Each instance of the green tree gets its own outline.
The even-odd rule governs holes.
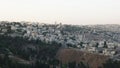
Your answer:
[[[104,48],[107,48],[107,43],[108,42],[104,41]]]
[[[78,65],[79,68],[89,68],[89,67],[88,63],[84,64],[86,63],[80,62]]]
[[[76,66],[76,62],[75,61],[73,62],[69,62],[68,64],[69,68],[75,68]]]
[[[104,65],[103,63],[103,68],[120,68],[120,61],[114,61],[111,59],[109,59]]]
[[[95,46],[96,47],[98,48],[99,44],[98,41]]]
[[[80,42],[80,46],[82,47],[83,46],[83,42]]]

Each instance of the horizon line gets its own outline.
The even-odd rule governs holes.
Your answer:
[[[75,26],[80,25],[81,27],[81,25],[85,26],[89,25],[88,26],[101,25],[120,25],[120,24],[114,23],[116,24],[111,23],[107,24],[109,23],[102,24],[104,23],[98,23],[92,24],[94,23],[90,24],[82,24],[78,23],[80,24],[76,24],[68,23],[70,24],[66,23],[58,22],[56,21],[52,23],[41,22],[35,21],[10,21],[2,20],[4,21],[0,21],[0,23],[3,22],[8,22],[9,23],[16,22],[23,23],[21,22],[26,23],[31,23],[29,24],[33,23],[38,24],[36,23],[43,24],[60,24],[61,23],[63,25],[77,25]]]

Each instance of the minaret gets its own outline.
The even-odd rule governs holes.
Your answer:
[[[54,33],[55,31],[57,26],[57,22],[55,21],[54,25],[53,29],[54,27]]]
[[[57,22],[55,20],[55,25],[57,25]]]

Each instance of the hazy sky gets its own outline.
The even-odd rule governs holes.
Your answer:
[[[70,24],[109,24],[107,23],[116,24],[120,24],[120,0],[0,0],[0,21],[31,21],[45,23],[54,23],[55,21]]]

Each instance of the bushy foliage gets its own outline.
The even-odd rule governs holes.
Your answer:
[[[45,64],[49,65],[48,62],[50,60],[56,59],[55,58],[55,54],[56,56],[57,51],[60,47],[61,45],[54,42],[50,43],[43,42],[39,40],[28,40],[27,38],[17,37],[13,37],[2,35],[0,35],[0,52],[1,56],[0,54],[0,63],[2,68],[22,68],[26,67],[25,68],[31,67],[31,63],[29,65],[20,63],[16,63],[18,62],[15,60],[11,60],[9,56],[19,57],[19,58],[30,62],[30,61],[34,61],[32,62],[34,67],[38,66],[36,65],[40,66],[40,64],[43,66],[47,66],[43,64]],[[3,55],[3,58],[1,58],[2,57],[1,55]],[[36,60],[40,60],[39,62]],[[42,67],[45,68],[47,67]],[[23,67],[21,67],[22,65]]]
[[[103,63],[103,68],[120,68],[120,61],[115,60],[115,61],[111,59],[109,59],[104,65]]]

